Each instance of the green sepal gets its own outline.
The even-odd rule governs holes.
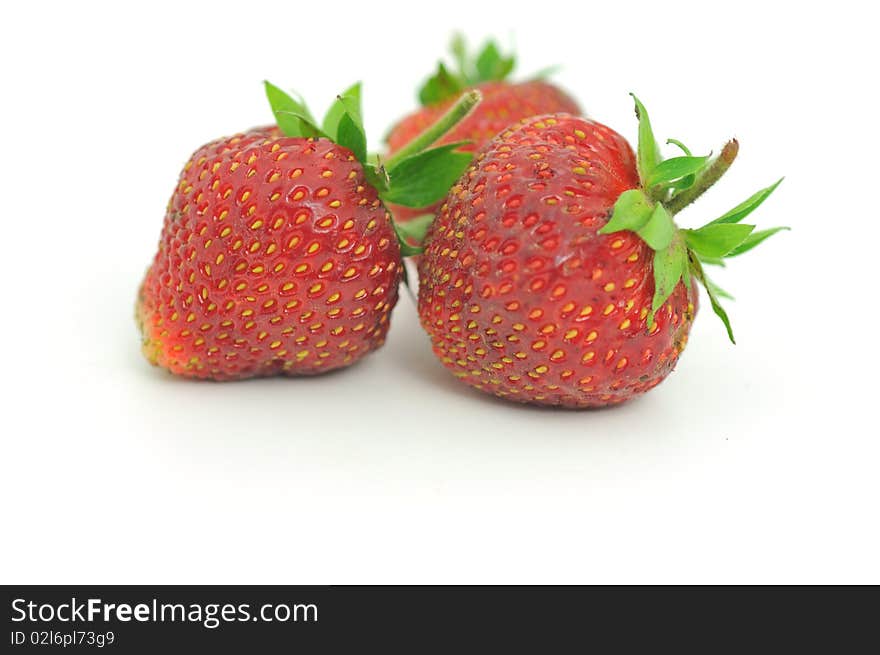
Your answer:
[[[666,142],[667,144],[671,144],[676,146],[680,148],[684,152],[686,156],[691,157],[692,153],[688,147],[682,142],[680,140],[669,138]]]
[[[398,243],[400,251],[401,257],[408,257],[420,255],[424,253],[424,248],[411,246],[400,239],[400,235],[398,235]]]
[[[696,230],[688,229],[681,230],[687,244],[701,259],[705,257],[712,258],[721,258],[727,255],[746,240],[754,229],[755,225],[739,224],[710,224]]]
[[[284,135],[290,137],[313,138],[328,138],[326,134],[304,115],[297,112],[282,110],[275,111],[276,122]]]
[[[303,99],[284,91],[275,85],[267,81],[263,81],[266,94],[273,111],[282,110],[300,114],[313,124],[317,124]]]
[[[444,198],[451,187],[462,175],[472,160],[473,154],[457,151],[465,142],[458,142],[429,149],[408,157],[397,163],[388,172],[389,182],[388,189],[382,196],[383,201],[415,208],[426,207]]]
[[[708,296],[714,313],[720,318],[725,327],[729,340],[735,345],[735,340],[729,318],[718,298],[722,297],[732,299],[732,296],[713,283],[705,274],[700,261],[694,255],[690,259],[690,270],[693,274],[706,290]]]
[[[724,259],[747,252],[786,227],[755,231],[755,226],[740,223],[769,197],[783,179],[758,192],[720,217],[698,229],[678,229],[672,216],[695,200],[719,179],[735,160],[739,143],[734,139],[725,144],[720,155],[713,160],[708,157],[695,157],[681,141],[670,139],[666,142],[681,149],[685,155],[664,161],[657,146],[646,110],[637,97],[633,94],[639,125],[637,163],[642,189],[629,191],[619,197],[608,223],[599,230],[600,235],[627,229],[633,230],[654,250],[653,265],[655,290],[647,326],[653,327],[655,314],[669,298],[680,280],[689,290],[692,284],[691,275],[705,287],[714,313],[722,320],[731,343],[735,340],[729,318],[719,299],[732,297],[708,278],[703,269],[704,264],[724,266]],[[646,207],[651,208],[650,216],[645,220]]]
[[[461,79],[453,75],[441,61],[434,75],[427,79],[419,90],[418,95],[420,103],[424,106],[440,103],[456,96],[464,90],[464,85]]]
[[[725,269],[726,264],[723,258],[719,257],[715,257],[699,256],[701,263],[720,267]]]
[[[791,229],[788,227],[782,226],[759,231],[753,232],[739,245],[726,254],[727,257],[732,257],[740,255],[752,249],[771,236],[781,231],[786,231]]]
[[[401,225],[396,222],[392,222],[396,234],[401,255],[403,257],[413,256],[422,254],[424,252],[424,248],[420,246],[412,246],[407,241],[408,236],[406,232],[401,229]]]
[[[286,136],[295,137],[312,137],[323,136],[323,132],[317,127],[316,122],[304,102],[294,97],[268,81],[264,81],[265,92],[278,125],[281,130]]]
[[[634,94],[630,93],[635,103],[635,112],[639,122],[637,156],[638,171],[644,187],[648,187],[645,181],[649,180],[655,168],[662,160],[653,132],[648,114],[643,104]]]
[[[624,192],[620,195],[615,203],[610,220],[597,233],[602,234],[608,234],[624,230],[636,231],[642,228],[651,216],[653,208],[649,200],[641,189],[632,189]]]
[[[653,261],[655,291],[650,314],[648,318],[648,326],[653,327],[655,313],[666,301],[673,292],[683,276],[689,276],[689,269],[687,249],[683,239],[678,235],[673,235],[672,239],[668,245],[662,249],[655,251]]]
[[[704,285],[707,291],[713,311],[721,320],[725,327],[728,336],[731,343],[735,345],[736,343],[729,317],[718,299],[718,295],[713,288],[714,286],[704,277]]]
[[[725,327],[729,339],[734,346],[736,343],[729,317],[726,311],[720,303],[719,297],[726,296],[731,297],[713,283],[703,273],[703,284],[707,292],[713,311],[721,320]]]
[[[747,216],[765,201],[785,178],[780,178],[776,183],[757,192],[745,201],[741,203],[718,218],[712,221],[711,224],[726,223],[737,223]]]
[[[695,173],[685,176],[669,185],[670,188],[677,192],[691,187],[695,183],[696,177]],[[692,153],[688,147],[682,142],[676,139],[667,139],[666,143],[676,146],[682,150],[686,156],[691,157]]]
[[[467,70],[469,64],[468,59],[468,50],[466,41],[464,37],[460,32],[456,32],[453,36],[449,46],[450,52],[455,62],[460,75],[465,78]]]
[[[635,231],[653,250],[658,251],[666,249],[672,242],[677,230],[671,215],[662,204],[657,203],[654,207],[648,221],[639,229]]]
[[[421,255],[424,251],[423,243],[429,228],[435,218],[433,214],[425,214],[414,218],[404,223],[394,223],[394,227],[397,237],[402,257]],[[419,244],[415,246],[409,242],[415,241]]]
[[[421,245],[426,237],[427,232],[435,217],[434,214],[423,214],[411,219],[404,223],[395,223],[398,236],[402,236],[408,241],[414,241]]]
[[[338,96],[327,112],[322,123],[322,129],[332,140],[336,141],[340,122],[345,114],[350,114],[353,122],[360,124],[362,130],[361,93],[361,83],[357,82],[348,89]]]
[[[708,156],[697,157],[691,156],[683,156],[668,159],[657,164],[650,176],[645,186],[649,188],[659,185],[663,185],[668,186],[685,177],[689,176],[693,176],[703,168],[709,160]]]
[[[731,300],[734,300],[734,296],[720,287],[715,283],[707,278],[705,278],[705,283],[711,288],[711,292],[718,298],[723,298]]]
[[[358,161],[364,163],[367,159],[367,149],[366,136],[362,125],[355,119],[351,113],[344,113],[339,121],[335,142],[342,146],[347,148],[352,151]]]
[[[502,81],[508,76],[515,66],[515,58],[511,56],[506,57],[502,55],[494,41],[490,40],[486,44],[476,58],[475,65],[477,75],[476,82],[479,83],[491,81]]]
[[[365,177],[368,183],[376,189],[380,195],[386,191],[387,191],[390,181],[385,167],[381,163],[376,165],[370,164],[364,165]]]
[[[457,70],[452,72],[443,62],[439,62],[436,72],[424,82],[419,91],[418,96],[421,104],[427,106],[451,99],[466,89],[487,82],[505,80],[515,67],[515,56],[502,54],[495,42],[490,39],[475,56],[471,55],[462,34],[456,33],[449,47]]]

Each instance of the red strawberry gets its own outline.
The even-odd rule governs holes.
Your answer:
[[[382,199],[387,197],[399,202],[433,200],[442,196],[471,158],[445,148],[423,149],[472,107],[477,97],[470,94],[404,157],[389,161],[387,171],[367,163],[357,84],[337,100],[319,129],[303,104],[267,83],[267,93],[278,120],[278,127],[267,127],[215,141],[197,150],[185,166],[166,213],[159,249],[140,289],[136,312],[143,336],[143,349],[148,360],[179,375],[224,380],[279,374],[313,374],[347,366],[383,344],[403,273],[398,238]],[[434,173],[427,187],[412,170],[421,168]]]
[[[423,86],[419,96],[424,107],[402,119],[390,132],[387,139],[389,153],[394,153],[411,141],[448,109],[455,98],[463,89],[476,88],[482,92],[483,100],[479,107],[445,136],[441,143],[470,142],[460,147],[461,151],[470,152],[478,150],[504,129],[522,119],[541,114],[564,112],[579,114],[581,110],[575,101],[557,86],[539,79],[516,83],[505,80],[514,67],[514,58],[502,56],[493,42],[489,42],[474,59],[464,52],[462,41],[455,41],[452,47],[458,61],[458,72],[452,73],[440,62],[438,70]],[[436,206],[418,209],[391,206],[396,220],[404,222],[422,214],[434,213]]]
[[[709,187],[732,162],[736,146],[728,146],[717,160],[687,155],[661,161],[644,108],[637,104],[641,120],[638,166],[630,146],[619,134],[596,122],[562,113],[532,118],[498,136],[479,153],[471,167],[451,191],[429,232],[420,265],[419,315],[437,356],[456,376],[475,388],[510,400],[571,407],[596,407],[622,402],[659,384],[672,370],[687,341],[698,302],[692,276],[707,286],[712,304],[729,328],[727,318],[717,301],[718,291],[706,278],[701,265],[746,251],[777,230],[756,233],[738,222],[768,196],[775,184],[701,230],[678,230],[670,216]]]

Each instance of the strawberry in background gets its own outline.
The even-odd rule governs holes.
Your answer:
[[[458,35],[453,39],[451,50],[455,63],[451,70],[441,61],[436,71],[420,88],[418,96],[422,107],[399,121],[391,130],[386,138],[389,154],[394,154],[410,142],[447,110],[463,91],[475,88],[480,90],[483,100],[479,107],[447,134],[439,143],[446,144],[464,142],[459,149],[466,152],[475,152],[503,130],[525,118],[541,114],[565,112],[577,115],[582,112],[576,101],[558,87],[546,81],[540,73],[531,79],[520,82],[509,81],[509,77],[515,66],[515,57],[501,53],[494,41],[488,41],[477,54],[469,53],[462,36]],[[390,209],[398,222],[407,222],[417,217],[435,212],[439,205],[415,209],[392,205]],[[424,227],[430,219],[424,219]]]

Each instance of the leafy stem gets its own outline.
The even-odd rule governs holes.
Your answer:
[[[705,169],[698,174],[690,187],[681,191],[670,199],[666,204],[668,210],[674,215],[693,202],[703,194],[723,176],[733,163],[738,153],[739,145],[737,139],[731,139],[724,146],[718,157],[711,161]]]
[[[711,281],[703,269],[703,263],[724,266],[725,258],[735,257],[752,249],[778,232],[789,228],[782,227],[756,231],[754,226],[741,221],[763,203],[782,181],[760,190],[721,216],[696,229],[681,229],[675,224],[674,215],[697,199],[723,176],[736,158],[739,147],[736,138],[728,141],[715,159],[694,156],[683,142],[671,139],[666,142],[681,149],[685,155],[664,160],[660,152],[644,105],[633,95],[639,122],[637,162],[641,188],[627,190],[618,197],[607,223],[599,230],[599,234],[610,234],[624,230],[635,232],[653,251],[654,294],[647,326],[653,326],[654,315],[672,294],[680,282],[690,289],[691,275],[706,289],[713,310],[723,322],[731,342],[735,343],[729,319],[719,299],[731,297]]]
[[[397,152],[385,162],[385,167],[390,170],[403,160],[424,150],[441,138],[465,117],[482,99],[481,93],[477,90],[471,90],[463,94],[456,103],[433,124]]]

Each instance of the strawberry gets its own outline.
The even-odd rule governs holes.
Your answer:
[[[480,105],[439,143],[468,142],[459,148],[466,152],[476,151],[504,129],[522,119],[541,114],[561,112],[580,114],[580,109],[576,102],[558,87],[540,79],[514,83],[506,80],[515,65],[514,57],[502,55],[494,42],[489,41],[475,57],[469,56],[462,39],[457,36],[451,47],[457,61],[457,71],[453,73],[441,62],[435,74],[425,82],[419,93],[422,108],[399,121],[392,129],[387,137],[388,151],[393,154],[412,140],[447,110],[461,92],[470,88],[478,88],[484,98]],[[391,206],[395,219],[403,223],[421,215],[434,213],[436,206],[418,209]]]
[[[384,343],[403,271],[399,238],[383,202],[427,204],[441,198],[471,159],[448,146],[427,147],[460,120],[479,99],[478,94],[466,94],[415,143],[381,167],[368,163],[360,107],[360,85],[355,85],[336,100],[319,128],[304,104],[267,82],[266,91],[278,124],[214,141],[197,150],[183,169],[167,209],[158,251],[141,286],[136,313],[143,337],[143,351],[149,361],[181,376],[226,380],[280,374],[288,375],[315,374],[350,365]]]
[[[695,157],[682,145],[684,156],[661,160],[645,108],[636,100],[640,122],[638,157],[621,135],[594,121],[562,113],[530,118],[502,133],[477,154],[473,164],[452,189],[429,231],[420,264],[419,316],[440,361],[466,384],[508,400],[571,407],[597,407],[623,402],[656,386],[672,371],[684,347],[697,310],[696,283],[701,282],[733,341],[729,320],[719,302],[720,290],[707,279],[703,266],[746,252],[782,227],[760,232],[740,222],[777,187],[767,187],[734,209],[698,230],[678,229],[673,220],[674,214],[701,194],[724,173],[737,153],[736,141],[730,142],[717,158]]]

